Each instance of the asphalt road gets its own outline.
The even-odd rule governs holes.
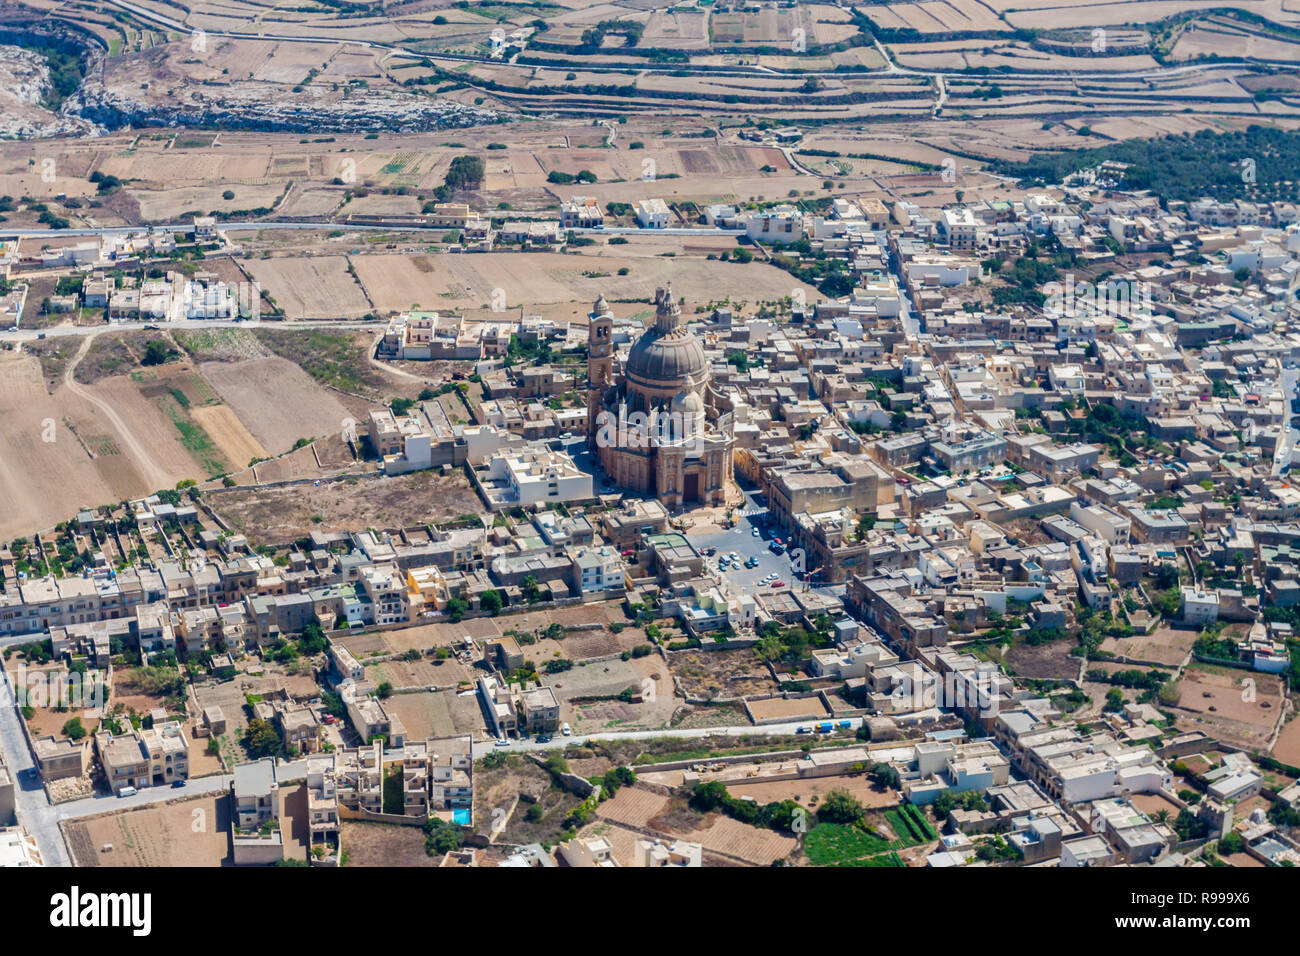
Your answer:
[[[273,320],[183,319],[174,321],[138,321],[106,323],[94,326],[58,326],[40,330],[20,328],[16,331],[0,331],[0,341],[33,341],[43,335],[47,338],[76,337],[92,336],[107,332],[141,330],[150,327],[171,331],[188,329],[195,330],[236,327],[309,328],[352,329],[382,331],[386,323],[348,321],[312,320],[308,323],[296,323]]]
[[[40,780],[20,722],[21,718],[16,708],[13,689],[5,669],[0,666],[0,749],[6,766],[14,779],[16,812],[19,822],[33,835],[45,865],[69,866],[70,862],[57,822]]]
[[[1300,369],[1284,369],[1280,378],[1284,407],[1284,415],[1282,437],[1277,443],[1272,471],[1274,477],[1280,476],[1285,468],[1291,464],[1297,442],[1300,438],[1300,432],[1296,428],[1296,417],[1292,411],[1296,385],[1300,377]]]
[[[266,231],[366,231],[386,233],[403,232],[425,232],[443,235],[448,232],[448,228],[407,223],[377,224],[357,224],[348,222],[279,220],[265,220],[223,222],[216,227],[223,232],[232,233]],[[72,228],[59,230],[41,229],[0,229],[0,235],[31,238],[52,236],[85,237],[138,233],[150,230],[182,234],[191,233],[194,227],[188,224],[161,224],[153,225]],[[639,235],[653,237],[665,235],[697,236],[738,236],[746,234],[743,229],[727,229],[711,226],[651,228],[613,226],[598,228],[576,227],[563,231],[577,234],[635,236]]]
[[[499,750],[509,752],[529,752],[559,749],[572,745],[580,745],[591,740],[621,740],[670,738],[695,739],[713,736],[737,737],[751,735],[795,735],[798,728],[811,726],[816,722],[809,720],[758,726],[750,725],[706,728],[649,730],[645,731],[620,731],[579,736],[554,735],[551,740],[543,743],[531,738],[519,740],[511,740],[507,746],[497,746],[491,741],[474,743],[473,756],[480,758],[491,752]],[[846,718],[854,730],[861,725],[863,718]],[[810,739],[817,739],[816,735],[810,735]]]
[[[888,233],[884,230],[875,230],[874,234],[879,245],[884,252],[889,270],[896,280],[900,291],[900,322],[907,337],[913,340],[920,332],[920,322],[913,311],[910,293],[898,259],[888,245]]]

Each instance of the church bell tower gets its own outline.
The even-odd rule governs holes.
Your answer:
[[[601,410],[601,402],[605,392],[613,383],[613,351],[612,336],[613,316],[603,294],[596,301],[589,316],[588,357],[588,386],[587,398],[588,420],[588,437],[593,441],[599,426],[598,418]]]

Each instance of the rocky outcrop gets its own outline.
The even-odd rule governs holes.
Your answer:
[[[40,138],[70,135],[87,135],[95,132],[94,125],[68,108],[54,112],[45,106],[53,92],[47,60],[34,51],[13,46],[0,46],[0,138]]]
[[[16,49],[10,54],[22,103],[36,103],[29,109],[4,110],[0,136],[36,137],[62,135],[95,135],[109,129],[152,126],[213,128],[308,133],[391,132],[416,133],[502,122],[505,114],[403,89],[311,84],[296,87],[247,79],[206,78],[195,74],[186,63],[183,43],[110,59],[100,39],[76,25],[53,19],[28,22],[0,16],[0,42],[51,45],[79,52],[86,76],[80,88],[65,100],[58,114],[40,110],[40,103],[45,94],[39,75],[40,55]],[[0,60],[0,79],[5,78],[4,61]],[[0,105],[20,104],[16,98]]]
[[[110,85],[91,77],[79,91],[80,115],[107,128],[154,126],[213,127],[227,129],[298,132],[357,132],[390,131],[412,133],[473,126],[502,121],[498,113],[449,101],[390,92],[353,96],[337,101],[315,95],[311,90],[289,96],[279,87],[249,82],[220,88],[219,94],[207,89],[159,101],[137,94],[126,85]]]

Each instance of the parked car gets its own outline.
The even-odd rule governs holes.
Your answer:
[[[130,797],[136,795],[137,789],[132,786],[122,787],[118,794],[119,798]]]
[[[773,588],[779,588],[785,586],[785,582],[779,579],[771,582],[770,587]]]
[[[549,742],[553,739],[552,735],[548,734],[541,734],[537,736],[536,741],[538,743],[545,743]]]
[[[572,734],[570,725],[567,722],[561,725],[561,732],[563,736],[571,736]]]
[[[171,784],[172,788],[185,788],[187,781],[184,779],[177,779]]]
[[[508,747],[510,744],[509,740],[505,738],[499,738],[494,742],[494,746],[499,747]]]

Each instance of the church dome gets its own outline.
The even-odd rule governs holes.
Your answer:
[[[708,362],[698,338],[682,324],[680,309],[672,299],[671,288],[658,290],[656,297],[657,312],[655,325],[648,329],[632,347],[625,368],[625,373],[630,382],[657,389],[680,389],[701,386],[708,376]]]
[[[705,410],[704,402],[697,392],[684,389],[675,396],[672,402],[672,411],[682,414],[693,415],[702,414]]]

